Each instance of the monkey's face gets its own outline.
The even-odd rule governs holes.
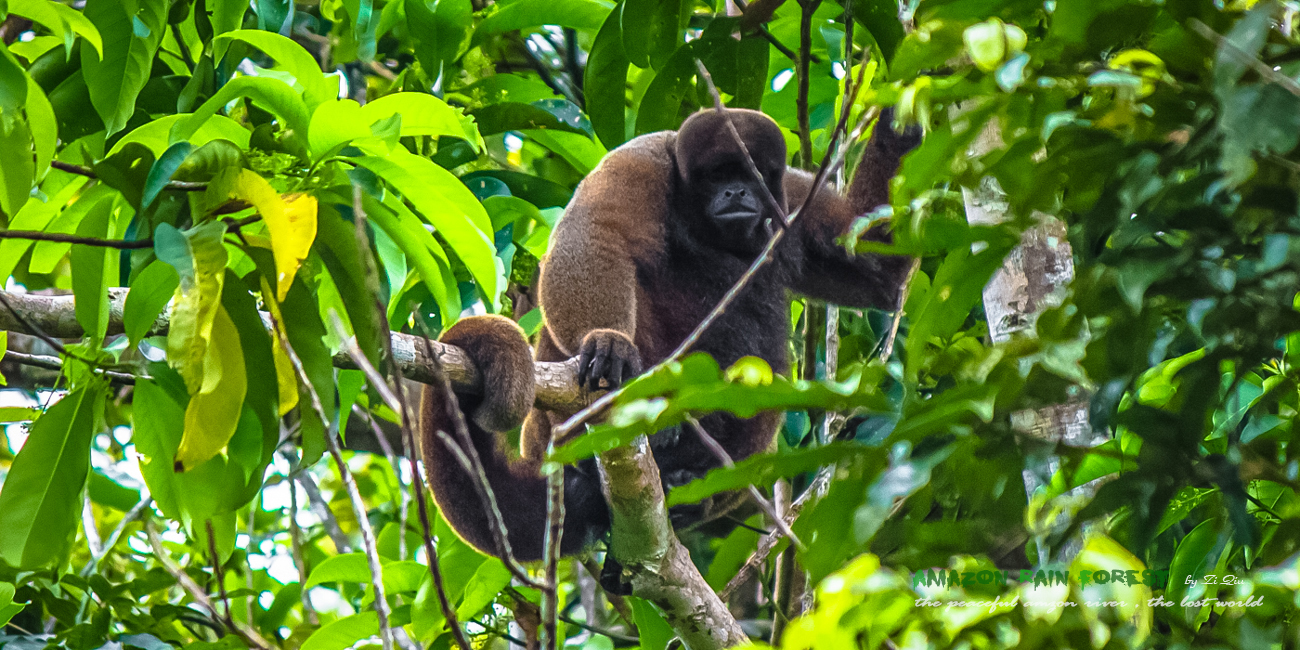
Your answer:
[[[676,147],[681,196],[690,228],[701,237],[702,242],[744,257],[755,257],[762,249],[784,206],[783,177],[785,169],[785,143],[779,129],[771,119],[754,111],[728,109],[726,117],[713,110],[700,112],[688,119],[679,132]],[[744,150],[736,143],[736,133],[744,143]],[[735,135],[728,126],[726,118],[736,127]]]

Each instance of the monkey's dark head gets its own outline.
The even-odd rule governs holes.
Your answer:
[[[678,200],[690,222],[687,226],[707,241],[741,256],[755,256],[762,250],[768,236],[768,225],[780,217],[766,199],[763,184],[783,211],[785,207],[783,180],[786,167],[786,145],[780,129],[773,120],[760,112],[742,109],[726,109],[724,113],[709,109],[695,114],[686,120],[677,134],[675,152],[678,171]],[[762,177],[762,185],[754,176],[746,161],[746,150]],[[743,150],[728,125],[728,118],[745,145]]]

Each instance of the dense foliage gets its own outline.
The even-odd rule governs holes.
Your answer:
[[[257,635],[282,648],[333,650],[374,643],[380,624],[362,533],[373,531],[392,623],[406,649],[452,644],[429,572],[404,448],[327,458],[328,437],[401,421],[359,371],[333,367],[349,336],[382,369],[389,330],[432,335],[468,311],[510,314],[533,334],[541,324],[532,286],[551,231],[578,182],[610,150],[635,135],[673,127],[712,99],[695,63],[707,66],[727,105],[762,109],[784,128],[795,165],[822,159],[843,101],[845,80],[865,72],[850,124],[881,104],[928,129],[891,188],[896,251],[919,255],[895,347],[884,346],[892,315],[838,311],[839,349],[816,343],[822,310],[794,301],[792,345],[812,382],[780,377],[749,361],[728,370],[698,355],[640,380],[624,394],[613,416],[553,457],[566,463],[711,410],[785,410],[779,449],[672,491],[670,504],[783,478],[802,489],[822,467],[834,467],[829,487],[793,524],[816,603],[775,641],[762,637],[776,610],[772,561],[729,603],[755,639],[789,647],[1281,647],[1300,636],[1300,460],[1289,446],[1300,409],[1300,153],[1300,5],[1273,1],[978,0],[754,2],[776,10],[767,22],[727,15],[725,2],[629,0],[320,0],[0,0],[0,276],[8,293],[73,293],[84,338],[66,343],[10,333],[9,389],[0,393],[0,615],[2,648],[243,648]],[[980,291],[1028,229],[1049,214],[1066,223],[1075,276],[1062,300],[1009,342],[991,343]],[[476,646],[516,640],[540,597],[434,520],[433,532],[451,604]],[[611,607],[579,561],[563,563],[559,577],[565,646],[666,648],[673,635],[654,604],[633,598]],[[730,526],[683,535],[703,575],[720,590],[756,548],[762,533]],[[1099,446],[1056,445],[1012,424],[1028,410],[1084,401]],[[999,224],[968,224],[962,192],[993,180],[1005,191],[1011,219]],[[968,153],[990,123],[1002,139],[990,152]],[[30,354],[60,356],[58,372],[37,369]],[[995,568],[1004,579],[945,581]],[[796,61],[803,46],[813,57],[805,80]],[[166,309],[168,334],[152,333]],[[109,294],[130,287],[122,308]]]

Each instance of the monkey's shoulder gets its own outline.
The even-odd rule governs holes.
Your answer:
[[[662,250],[664,238],[664,225],[668,215],[674,184],[673,146],[677,132],[665,131],[640,136],[611,151],[591,173],[580,183],[559,224],[553,239],[553,246],[571,242],[620,248],[635,257],[646,259],[657,256]]]

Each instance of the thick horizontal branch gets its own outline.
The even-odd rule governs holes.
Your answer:
[[[32,331],[6,310],[0,310],[0,331],[13,331],[33,335],[45,334],[54,338],[71,339],[83,336],[83,331],[75,316],[75,303],[72,295],[50,296],[1,292],[7,300],[38,331]],[[576,359],[565,362],[536,362],[536,403],[539,408],[561,412],[576,412],[594,401],[595,396],[578,388]],[[393,357],[406,378],[428,384],[434,377],[432,362],[420,337],[394,332],[392,336]],[[471,392],[482,392],[482,375],[460,348],[433,341],[430,346],[456,389]],[[109,334],[123,333],[123,312],[127,289],[109,289]],[[169,327],[169,314],[165,311],[151,327],[150,334],[165,334]],[[334,356],[334,366],[341,368],[355,369],[355,364],[345,351]],[[269,323],[269,317],[263,313],[263,320]]]

